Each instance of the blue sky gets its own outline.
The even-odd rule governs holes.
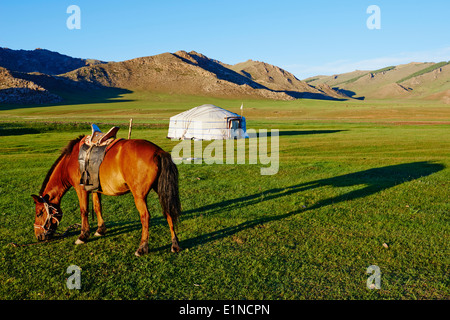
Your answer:
[[[28,49],[43,48],[80,58],[94,58],[109,61],[120,61],[132,58],[182,50],[199,52],[226,63],[233,64],[251,59],[268,62],[286,69],[301,79],[318,74],[332,74],[352,71],[356,69],[370,70],[415,61],[437,61],[450,60],[450,18],[450,0],[417,1],[413,0],[341,0],[337,1],[265,0],[189,0],[140,0],[117,1],[69,0],[28,0],[14,1],[0,0],[0,46],[15,49]],[[70,15],[66,11],[71,4],[78,5],[81,11],[81,29],[69,30],[65,24]],[[365,24],[370,15],[366,11],[369,5],[377,5],[381,11],[381,29],[369,30]]]

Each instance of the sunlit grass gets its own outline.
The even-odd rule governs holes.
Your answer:
[[[198,96],[184,102],[160,97],[134,104],[122,102],[99,105],[100,109],[93,105],[58,106],[30,109],[3,110],[0,126],[0,283],[0,298],[5,299],[448,299],[450,295],[448,279],[450,170],[448,128],[444,125],[394,125],[392,115],[396,109],[395,120],[418,121],[411,113],[422,114],[429,112],[418,105],[391,106],[368,102],[368,111],[359,103],[303,101],[292,102],[246,101],[244,111],[249,128],[280,129],[280,167],[277,174],[263,177],[259,172],[263,164],[179,164],[180,190],[183,212],[178,229],[180,245],[185,249],[177,255],[170,252],[170,233],[154,192],[149,195],[148,204],[151,215],[149,254],[140,258],[133,256],[140,239],[141,226],[131,193],[118,197],[103,197],[103,209],[108,231],[104,238],[91,238],[87,244],[75,246],[77,231],[58,241],[24,247],[12,247],[10,243],[33,243],[34,206],[30,195],[38,192],[47,171],[68,141],[80,135],[89,133],[89,122],[103,123],[102,130],[119,119],[122,128],[118,137],[127,136],[127,111],[141,108],[131,137],[150,140],[169,152],[179,142],[166,139],[168,116],[180,110],[202,104]],[[71,190],[63,198],[62,207],[64,214],[60,230],[80,221],[78,202],[75,192]],[[71,263],[81,267],[81,290],[70,290],[66,288],[67,268]],[[382,281],[381,290],[368,290],[366,268],[371,265],[380,266]],[[430,109],[444,114],[449,110],[440,105],[428,105]],[[433,121],[439,117],[430,112],[422,120]],[[225,107],[232,102],[215,100],[215,104]],[[235,112],[239,112],[240,100],[236,102]],[[91,220],[91,228],[95,229],[96,221]],[[86,112],[76,114],[79,107]]]

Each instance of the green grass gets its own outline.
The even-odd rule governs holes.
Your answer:
[[[375,74],[383,72],[389,71],[395,68],[395,66],[389,66],[387,67],[386,67],[372,71],[371,73]]]
[[[103,210],[108,232],[104,238],[92,237],[86,245],[74,246],[78,232],[72,232],[62,240],[25,247],[11,247],[10,242],[31,243],[35,241],[33,233],[34,207],[31,194],[38,192],[46,173],[69,139],[89,132],[89,121],[101,123],[121,123],[120,137],[126,137],[126,118],[133,109],[137,125],[131,136],[151,140],[169,152],[178,142],[165,139],[168,115],[206,102],[200,97],[143,96],[133,93],[129,102],[61,105],[57,106],[8,109],[1,110],[0,138],[0,299],[450,299],[449,278],[449,212],[450,164],[448,126],[431,122],[449,120],[448,107],[431,104],[409,103],[296,101],[292,102],[246,101],[244,110],[249,128],[280,129],[280,170],[273,176],[260,176],[261,164],[229,165],[179,164],[180,190],[183,212],[178,229],[180,245],[185,249],[178,254],[170,253],[170,233],[155,194],[151,193],[147,202],[152,215],[148,255],[138,258],[133,255],[139,244],[141,227],[131,194],[118,197],[103,197]],[[61,201],[64,214],[60,229],[81,221],[76,193],[71,189]],[[81,290],[70,290],[66,288],[67,268],[73,264],[81,267]],[[381,274],[381,290],[368,290],[366,269],[371,265],[380,266]],[[240,106],[241,101],[212,99],[218,106]],[[409,123],[399,124],[395,121],[414,121],[427,120],[429,125]],[[91,220],[91,229],[95,228],[96,222]]]
[[[305,81],[307,83],[308,83],[321,79],[317,77],[314,78],[313,78],[302,80]]]

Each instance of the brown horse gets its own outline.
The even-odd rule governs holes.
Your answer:
[[[131,191],[134,197],[135,204],[139,212],[142,225],[142,234],[139,247],[135,254],[139,256],[148,253],[149,217],[146,201],[148,193],[152,188],[158,194],[163,213],[170,227],[172,242],[171,252],[181,251],[174,227],[181,212],[181,208],[178,190],[178,171],[169,154],[151,142],[144,140],[131,139],[129,140],[123,139],[116,142],[112,148],[106,153],[99,171],[99,178],[101,182],[101,193],[112,196],[122,195]],[[35,235],[39,241],[48,239],[53,235],[62,218],[62,213],[60,205],[62,197],[72,186],[76,191],[79,201],[81,216],[81,234],[74,244],[81,244],[86,242],[90,235],[88,219],[88,193],[80,183],[80,173],[78,159],[80,145],[83,135],[69,142],[49,171],[43,183],[39,196],[32,195],[35,203]],[[98,228],[95,235],[104,235],[106,230],[101,211],[101,197],[100,193],[92,192],[93,206],[97,216]]]

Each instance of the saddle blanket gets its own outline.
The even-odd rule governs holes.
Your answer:
[[[123,139],[116,139],[115,135],[119,127],[112,128],[108,133],[104,134],[100,131],[96,125],[92,125],[93,130],[92,135],[84,137],[80,142],[80,147],[78,157],[79,167],[81,175],[80,181],[80,185],[83,185],[86,191],[97,191],[101,192],[101,185],[99,175],[100,166],[107,151],[118,141]],[[95,143],[93,143],[93,137],[97,138]],[[102,137],[106,138],[108,139],[103,141]]]
[[[80,181],[80,185],[84,185],[85,191],[101,191],[99,177],[99,169],[104,157],[107,146],[88,146],[87,144],[83,144],[80,148],[78,159],[81,175]]]

